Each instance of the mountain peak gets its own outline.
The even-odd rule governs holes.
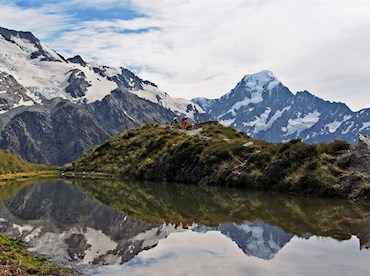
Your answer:
[[[246,87],[255,90],[259,90],[261,91],[267,88],[269,90],[273,89],[276,85],[277,86],[280,82],[274,75],[271,71],[266,70],[262,70],[262,71],[252,74],[245,75],[242,80],[242,81]]]
[[[77,55],[71,58],[68,58],[67,61],[73,63],[80,64],[82,66],[87,66],[87,63],[82,59],[80,55]]]
[[[11,30],[6,28],[0,27],[0,38],[3,37],[7,41],[17,46],[20,50],[22,52],[26,53],[31,59],[35,59],[39,58],[42,61],[47,61],[66,62],[64,58],[51,49],[43,43],[35,36],[34,36],[32,32],[27,31],[27,32]]]
[[[28,32],[18,31],[12,30],[1,27],[0,28],[0,35],[2,35],[6,40],[11,41],[12,41],[12,37],[17,37],[23,39],[25,39],[31,42],[39,42],[39,41],[31,32],[27,31]]]

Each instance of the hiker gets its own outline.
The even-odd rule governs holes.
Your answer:
[[[183,229],[189,229],[189,226],[187,222],[186,221],[182,221],[181,223],[180,221],[180,225],[181,225]]]
[[[187,117],[183,118],[181,124],[183,128],[185,128],[187,124],[187,118],[185,118]]]
[[[173,123],[174,125],[178,123],[178,118],[176,115],[173,119]]]

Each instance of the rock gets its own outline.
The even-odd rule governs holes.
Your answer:
[[[365,154],[370,154],[370,140],[368,136],[359,134],[359,141],[357,146],[356,147],[356,151]]]
[[[248,142],[242,145],[242,146],[246,148],[252,147],[253,146],[253,142]]]

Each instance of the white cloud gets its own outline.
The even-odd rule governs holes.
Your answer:
[[[370,59],[368,53],[370,46],[370,39],[366,34],[370,32],[370,1],[329,0],[319,1],[301,1],[285,0],[275,1],[217,0],[164,0],[158,1],[134,0],[120,1],[116,0],[100,1],[96,0],[90,1],[74,0],[65,4],[69,9],[75,5],[99,9],[127,7],[147,16],[130,20],[98,20],[94,19],[76,23],[70,31],[64,33],[56,39],[49,42],[50,46],[66,55],[79,54],[88,60],[94,59],[105,65],[141,68],[140,77],[151,80],[173,96],[190,98],[198,96],[218,97],[227,92],[246,74],[268,69],[274,72],[277,77],[293,91],[307,90],[324,99],[346,102],[353,110],[370,106],[368,94],[370,87]],[[62,27],[68,20],[59,14],[45,13],[52,18],[48,21],[42,17],[43,9],[31,11],[40,13],[40,21],[33,18],[29,26],[9,16],[3,21],[1,16],[7,12],[0,12],[0,25],[5,21],[8,27],[19,29],[32,29],[36,33],[48,34],[48,28],[40,22],[49,22],[50,30],[61,28],[56,23],[59,19]],[[146,28],[150,31],[135,33],[130,31]]]
[[[130,261],[122,265],[113,265],[101,266],[95,271],[97,275],[212,275],[331,275],[368,275],[370,268],[362,264],[368,261],[370,255],[368,250],[359,251],[358,238],[354,236],[349,240],[340,242],[334,239],[313,236],[309,240],[293,237],[275,257],[268,261],[251,256],[247,256],[231,239],[216,231],[211,231],[204,233],[196,233],[188,231],[186,232],[170,234],[165,240],[161,240],[157,246],[152,249],[141,252]],[[255,248],[256,252],[262,248]],[[352,262],[347,262],[350,257]]]
[[[68,27],[70,17],[65,14],[59,9],[48,6],[44,6],[39,8],[32,8],[24,9],[17,6],[13,4],[8,1],[0,1],[0,26],[14,30],[31,31],[40,39],[45,39],[53,35],[58,31]]]
[[[91,28],[97,30],[99,30],[105,32],[110,29],[113,31],[128,30],[135,30],[147,28],[158,28],[162,25],[159,21],[144,17],[140,18],[136,18],[131,20],[93,20],[85,22],[84,21],[83,27],[86,28]]]

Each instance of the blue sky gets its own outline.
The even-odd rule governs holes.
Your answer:
[[[80,21],[96,19],[103,20],[125,19],[127,20],[145,16],[145,15],[134,9],[128,4],[124,6],[120,5],[118,8],[114,3],[106,5],[104,3],[90,6],[88,4],[89,1],[87,0],[87,4],[75,3],[74,5],[73,1],[57,1],[21,0],[19,1],[15,1],[16,5],[20,7],[25,9],[30,8],[40,8],[46,6],[60,7],[60,11],[64,12],[68,14],[73,14],[72,20],[76,22]],[[71,4],[67,3],[71,2]]]
[[[293,92],[306,90],[326,100],[346,102],[353,110],[370,107],[370,57],[368,53],[370,48],[370,36],[364,35],[370,32],[370,0],[266,0],[262,1],[252,0],[120,0],[18,1],[0,0],[0,26],[17,30],[31,31],[52,48],[67,57],[78,54],[88,61],[94,61],[110,66],[132,68],[142,78],[150,80],[172,96],[188,98],[203,96],[211,98],[220,97],[234,87],[244,75],[258,72],[265,69],[270,70]]]

